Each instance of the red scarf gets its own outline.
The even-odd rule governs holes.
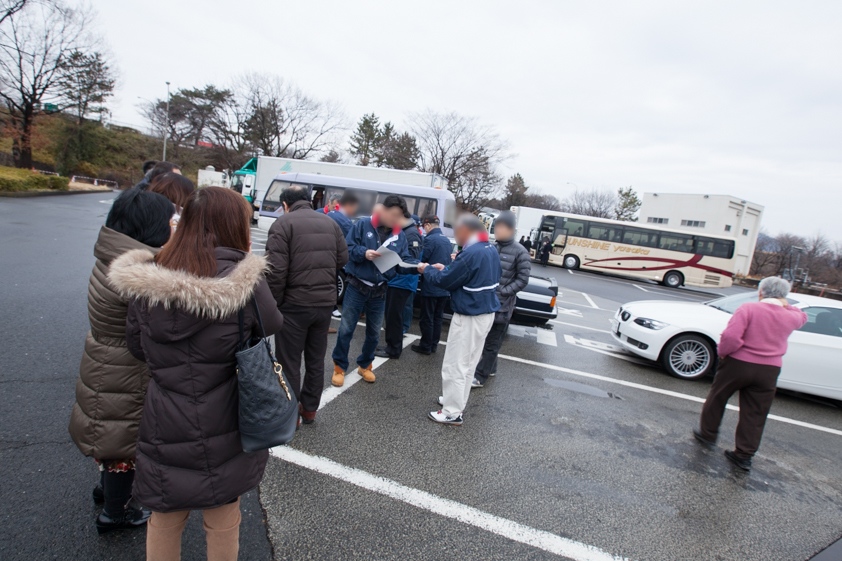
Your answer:
[[[326,205],[324,208],[324,213],[327,214],[331,211],[329,205]],[[331,210],[340,211],[340,205],[338,204],[336,204],[334,209]]]

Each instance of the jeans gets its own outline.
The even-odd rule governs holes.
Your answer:
[[[421,333],[421,339],[418,346],[424,351],[431,352],[435,352],[440,341],[443,318],[443,314],[449,297],[445,296],[441,297],[423,296],[421,304],[421,315],[419,321],[419,326]]]
[[[484,384],[492,373],[496,373],[498,360],[498,355],[508,327],[508,322],[503,323],[494,323],[485,340],[481,357],[476,369],[474,376],[479,381]]]
[[[344,370],[348,369],[349,365],[348,354],[351,341],[361,315],[365,312],[366,320],[365,340],[362,347],[361,353],[357,358],[357,365],[366,368],[373,362],[375,352],[379,339],[384,314],[385,304],[385,296],[368,296],[349,283],[343,301],[342,317],[335,347],[332,354],[333,362]]]
[[[410,330],[414,312],[414,300],[416,293],[414,290],[409,297],[407,301],[406,306],[404,311],[403,326],[403,333],[405,334]]]
[[[318,410],[324,386],[324,361],[327,345],[328,332],[331,321],[332,308],[328,307],[282,309],[284,320],[284,328],[282,332],[275,335],[276,353],[297,398],[305,411],[313,412]],[[301,372],[302,353],[304,357],[305,371],[302,387]]]

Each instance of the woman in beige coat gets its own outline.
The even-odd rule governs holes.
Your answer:
[[[88,310],[91,329],[87,334],[76,387],[76,401],[72,410],[69,428],[70,435],[82,453],[95,459],[100,471],[100,485],[94,489],[93,498],[97,504],[104,503],[103,511],[95,521],[99,534],[119,529],[139,527],[145,524],[150,512],[132,505],[131,500],[137,433],[149,375],[146,364],[130,355],[126,345],[126,321],[128,301],[115,292],[107,278],[110,263],[121,255],[133,249],[157,250],[169,239],[172,204],[162,195],[130,189],[115,200],[94,247],[94,255],[97,260],[90,278],[88,292]]]

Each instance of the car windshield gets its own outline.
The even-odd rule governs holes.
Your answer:
[[[743,304],[748,302],[757,301],[758,297],[758,291],[751,291],[713,300],[704,303],[709,306],[727,313],[732,314]],[[787,298],[788,302],[792,305],[798,304],[798,301],[791,298]]]

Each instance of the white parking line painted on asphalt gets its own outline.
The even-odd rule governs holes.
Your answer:
[[[600,309],[595,303],[589,295],[583,292],[581,294],[592,308],[596,309]]]
[[[551,346],[557,347],[557,340],[556,335],[554,332],[541,329],[537,329],[536,334],[537,338],[537,342],[543,344]]]
[[[555,320],[548,320],[552,323],[556,324],[569,326],[587,330],[610,334],[611,332],[610,330],[606,330],[585,326],[577,324],[571,323]]]
[[[623,360],[640,365],[649,366],[651,363],[628,353],[620,347],[588,339],[579,338],[565,334],[564,339],[566,343],[595,352]]]
[[[351,372],[347,372],[345,376],[345,381],[343,387],[329,386],[322,394],[319,410],[320,410],[333,400],[362,379],[352,364],[349,368],[353,368]],[[404,348],[421,338],[412,334],[404,334],[403,347]],[[376,370],[390,359],[379,357],[375,357],[372,366],[372,370]]]
[[[650,292],[649,290],[641,286],[636,284],[631,284],[636,288],[637,288],[642,291],[646,292]]]
[[[616,556],[589,545],[482,511],[473,507],[417,489],[409,487],[392,480],[361,470],[343,465],[324,457],[309,454],[287,446],[280,446],[272,449],[273,455],[287,462],[345,482],[430,512],[545,551],[577,561],[629,561],[625,558]]]
[[[507,355],[499,354],[498,358],[566,373],[576,376],[597,380],[667,396],[699,403],[704,403],[705,399],[690,395],[623,380],[586,372]],[[768,419],[827,433],[842,436],[842,430],[835,429],[776,415],[769,414]],[[739,407],[728,404],[727,409],[739,412]]]

